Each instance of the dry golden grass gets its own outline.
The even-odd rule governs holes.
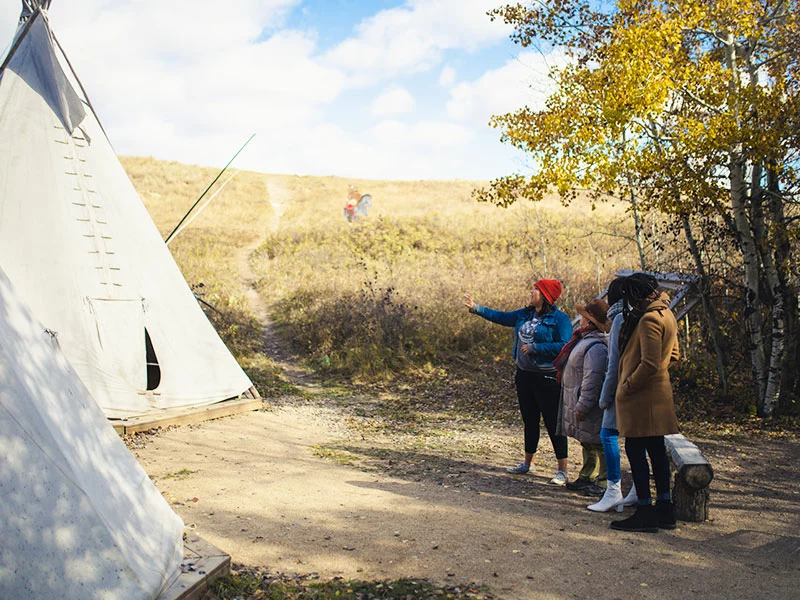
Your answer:
[[[240,172],[194,222],[169,245],[188,282],[205,284],[206,299],[225,313],[248,315],[240,273],[242,255],[259,246],[249,265],[259,278],[259,288],[288,339],[316,368],[369,378],[395,376],[409,369],[435,369],[472,353],[498,357],[508,349],[508,332],[466,314],[460,299],[468,291],[481,303],[510,311],[527,303],[530,278],[557,277],[566,287],[560,304],[567,310],[598,293],[617,269],[635,267],[636,257],[628,237],[632,226],[621,208],[604,204],[594,210],[585,198],[565,207],[554,197],[535,204],[523,202],[505,209],[475,202],[471,192],[483,182],[461,181],[382,181]],[[168,234],[219,170],[145,158],[122,158],[123,164],[164,237]],[[342,212],[349,183],[374,199],[367,217],[351,225],[344,220]],[[227,343],[255,352],[257,344],[236,339],[236,335],[257,335],[257,328],[238,326]],[[227,178],[225,174],[209,195]]]
[[[189,284],[205,283],[211,295],[241,296],[237,262],[241,250],[259,242],[266,234],[273,212],[268,199],[264,175],[243,171],[237,174],[191,224],[170,242],[170,248]],[[192,166],[146,158],[121,157],[122,163],[163,237],[167,237],[196,200],[218,173],[220,169]],[[235,170],[226,172],[208,193],[198,207],[215,193]]]

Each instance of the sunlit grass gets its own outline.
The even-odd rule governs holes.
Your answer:
[[[477,302],[510,311],[527,303],[530,280],[540,277],[558,277],[566,286],[559,304],[571,314],[573,305],[597,294],[617,269],[636,265],[628,220],[621,208],[604,205],[593,211],[586,200],[565,208],[553,197],[535,205],[524,201],[506,210],[473,201],[472,192],[481,182],[459,181],[377,181],[240,172],[194,222],[170,243],[170,249],[187,280],[215,310],[206,311],[228,345],[258,384],[279,392],[287,385],[260,352],[260,326],[251,311],[242,282],[243,270],[254,271],[258,287],[286,341],[318,374],[364,382],[393,379],[443,381],[454,366],[501,356],[508,351],[509,332],[467,314],[462,305],[462,293],[471,293]],[[148,158],[123,158],[123,163],[163,236],[167,236],[218,171]],[[373,197],[368,217],[350,225],[341,214],[349,183]],[[247,266],[241,262],[250,249],[255,249]],[[225,174],[209,195],[227,178]]]
[[[390,581],[367,581],[336,579],[329,581],[316,581],[310,577],[292,577],[256,572],[240,572],[215,580],[205,598],[209,600],[261,599],[268,600],[380,600],[401,599],[454,600],[488,600],[495,597],[480,586],[441,586],[427,580],[406,578]]]

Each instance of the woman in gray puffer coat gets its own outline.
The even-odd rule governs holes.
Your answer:
[[[583,451],[583,466],[576,480],[565,485],[570,490],[582,490],[593,487],[594,482],[604,482],[606,478],[606,468],[600,436],[603,412],[598,403],[606,370],[607,356],[607,332],[610,326],[607,317],[608,304],[600,299],[594,299],[586,305],[576,305],[576,310],[581,316],[581,326],[553,363],[561,376],[562,392],[559,433],[574,438],[581,444]]]

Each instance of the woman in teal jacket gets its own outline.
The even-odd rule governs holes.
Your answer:
[[[471,312],[497,324],[514,328],[514,343],[512,349],[512,357],[516,366],[515,383],[519,406],[524,426],[524,461],[518,465],[507,469],[508,473],[523,474],[531,471],[539,441],[540,421],[543,417],[558,463],[558,471],[550,482],[559,486],[567,483],[567,437],[556,434],[561,389],[552,361],[572,336],[572,326],[568,316],[554,306],[563,289],[559,281],[550,279],[541,279],[532,286],[529,306],[513,311],[505,312],[488,308],[475,303],[469,294],[464,294],[464,304]]]

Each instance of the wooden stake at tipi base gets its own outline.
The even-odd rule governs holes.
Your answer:
[[[157,600],[199,600],[212,582],[219,577],[227,575],[230,571],[231,557],[193,533],[186,533],[184,541],[184,562],[180,565],[181,574],[171,587],[161,594]]]
[[[242,398],[222,402],[207,406],[192,408],[183,408],[161,411],[157,414],[111,421],[114,428],[119,434],[132,434],[151,430],[156,428],[192,424],[257,410],[264,407],[263,401],[255,388],[251,388]]]

